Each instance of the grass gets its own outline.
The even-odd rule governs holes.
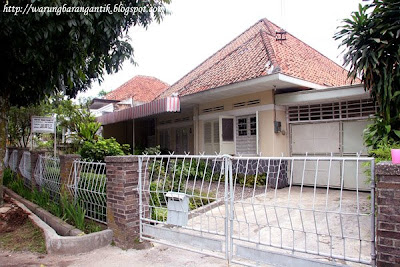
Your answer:
[[[32,223],[28,218],[25,223],[21,226],[11,232],[5,233],[0,233],[0,248],[5,250],[14,251],[27,251],[39,253],[44,254],[46,253],[45,239],[42,230]]]

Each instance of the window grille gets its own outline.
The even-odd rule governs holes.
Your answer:
[[[362,100],[342,101],[343,102],[326,103],[309,105],[293,106],[289,107],[288,110],[289,122],[306,121],[329,120],[357,119],[363,118],[367,118],[377,112],[377,107],[374,102],[370,99],[360,99]]]

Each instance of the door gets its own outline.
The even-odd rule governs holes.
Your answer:
[[[243,155],[257,155],[257,118],[255,114],[254,115],[242,116],[236,118],[236,153]]]
[[[213,121],[205,121],[204,124],[204,133],[203,131],[204,137],[204,152],[208,155],[214,155],[215,153],[219,153],[220,149],[219,140],[219,123],[218,119]]]
[[[220,152],[223,154],[231,154],[231,155],[235,154],[235,132],[234,134],[235,126],[235,117],[231,116],[220,116],[219,119],[219,129],[220,137],[219,135],[220,147]]]
[[[181,154],[188,153],[188,128],[184,127],[186,128],[177,128],[176,131],[176,150],[175,150],[177,154]]]

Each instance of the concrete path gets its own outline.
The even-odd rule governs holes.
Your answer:
[[[220,259],[188,251],[175,248],[171,248],[164,245],[154,244],[154,247],[144,250],[122,250],[113,246],[108,246],[88,253],[71,256],[61,256],[43,255],[31,253],[13,252],[0,251],[0,266],[14,267],[25,266],[39,266],[42,264],[45,266],[66,266],[103,267],[148,266],[150,267],[185,266],[220,267],[228,267],[227,261]],[[233,264],[228,266],[238,266]]]

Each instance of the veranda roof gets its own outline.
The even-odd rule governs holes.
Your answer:
[[[167,112],[180,112],[180,101],[179,97],[172,96],[164,98],[155,100],[151,102],[136,106],[106,114],[101,116],[96,119],[103,125],[111,124],[123,121],[131,120]]]

